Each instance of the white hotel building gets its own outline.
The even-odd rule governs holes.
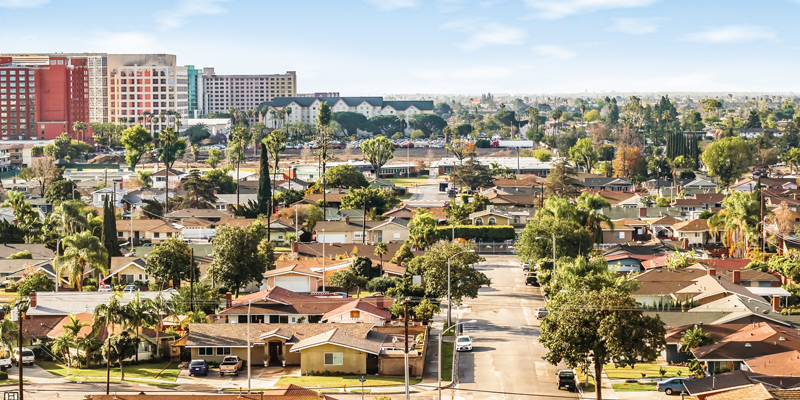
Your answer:
[[[369,118],[381,115],[402,115],[407,121],[411,116],[420,113],[432,114],[434,106],[433,101],[420,100],[414,101],[393,101],[385,100],[381,97],[285,97],[274,99],[261,105],[261,108],[265,106],[278,110],[286,107],[291,110],[285,121],[289,123],[302,122],[315,125],[317,112],[322,102],[327,102],[332,112],[358,112]],[[268,126],[273,126],[272,116],[268,113],[264,122]]]

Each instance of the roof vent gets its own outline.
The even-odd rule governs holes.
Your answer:
[[[743,346],[748,348],[751,347],[753,346],[749,343],[747,343]]]
[[[782,336],[777,340],[782,341],[786,341],[786,338]]]

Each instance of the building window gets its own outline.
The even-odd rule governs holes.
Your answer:
[[[488,225],[492,226],[495,225],[496,225],[496,219],[494,217],[490,217],[488,220]]]
[[[199,350],[198,353],[199,356],[213,356],[214,350],[213,348],[209,347],[202,347],[197,350]]]
[[[393,238],[396,239],[400,239],[401,237],[401,235],[399,231],[397,232],[393,232]]]
[[[350,310],[350,318],[355,319],[361,318],[360,317],[360,311],[356,310],[352,310],[351,312]]]
[[[324,365],[343,365],[343,353],[324,353]]]
[[[483,221],[482,218],[476,218],[475,221],[475,225],[477,226],[481,226],[483,225]]]
[[[216,352],[217,356],[223,356],[230,355],[231,353],[231,348],[229,347],[220,347],[215,350],[217,350]]]
[[[520,222],[520,218],[519,216],[515,216],[513,220],[514,225],[515,224],[519,224]]]

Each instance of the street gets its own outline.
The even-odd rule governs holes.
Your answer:
[[[547,351],[538,343],[539,321],[535,318],[533,310],[545,304],[538,288],[524,285],[524,276],[516,256],[485,256],[487,260],[476,267],[492,280],[491,288],[482,288],[477,299],[466,299],[459,311],[462,321],[477,319],[475,324],[465,325],[464,334],[470,335],[474,343],[474,352],[462,352],[459,364],[459,383],[454,398],[473,399],[510,399],[557,398],[571,399],[580,398],[577,394],[557,389],[555,374],[560,368],[549,364],[541,358]]]

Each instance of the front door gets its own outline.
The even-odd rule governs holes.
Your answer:
[[[283,347],[281,342],[271,341],[269,344],[268,355],[269,353],[269,366],[278,366],[282,365],[281,361],[278,356],[282,354],[282,347]]]
[[[367,356],[367,374],[377,374],[379,371],[379,360],[377,355],[369,354]]]
[[[382,231],[377,231],[377,238],[376,242],[379,243],[383,242],[382,235]]]

